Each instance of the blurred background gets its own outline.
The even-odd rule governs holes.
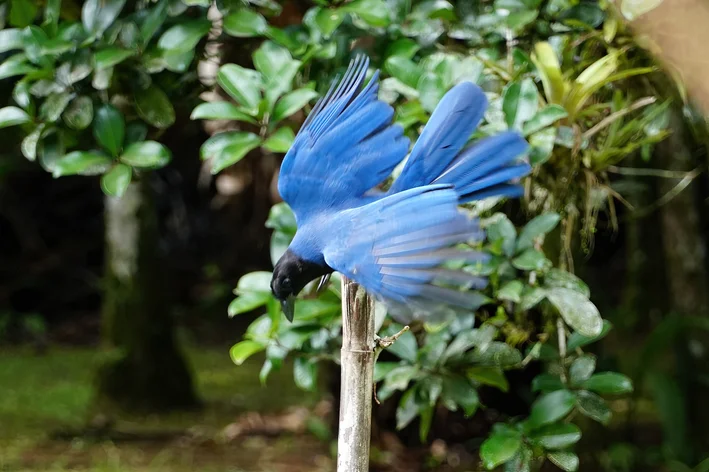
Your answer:
[[[372,471],[574,470],[625,471],[709,471],[709,378],[706,363],[709,323],[707,127],[709,11],[703,0],[365,0],[343,1],[317,0],[4,0],[0,5],[0,442],[0,471],[333,471],[339,385],[339,296],[337,279],[323,295],[302,300],[294,326],[286,326],[268,291],[269,271],[294,234],[294,218],[277,194],[278,166],[308,112],[357,51],[366,52],[381,74],[380,97],[393,105],[396,119],[413,142],[445,91],[467,79],[484,88],[491,104],[473,141],[511,128],[523,132],[532,146],[529,155],[534,168],[521,201],[483,201],[467,209],[483,217],[496,266],[485,269],[492,282],[480,311],[448,327],[417,326],[381,357],[376,376],[380,404],[374,406]],[[391,335],[401,327],[385,320],[381,331]]]

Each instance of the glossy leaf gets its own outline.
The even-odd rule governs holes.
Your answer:
[[[507,392],[509,388],[509,384],[502,369],[498,367],[492,367],[476,366],[469,368],[466,372],[466,376],[470,379],[481,384],[495,387],[503,392]]]
[[[275,105],[272,118],[273,122],[278,122],[300,110],[311,101],[318,96],[317,92],[309,89],[299,89],[286,94]]]
[[[86,129],[92,122],[94,114],[93,102],[90,97],[84,95],[73,99],[63,113],[62,117],[66,125],[70,128],[78,130]]]
[[[554,450],[566,448],[578,442],[581,437],[581,432],[577,425],[567,423],[557,423],[541,427],[532,433],[529,438],[544,448]]]
[[[218,143],[213,143],[214,150],[216,151],[213,156],[211,173],[216,174],[228,167],[237,163],[249,152],[260,145],[262,139],[253,133],[245,132],[232,132],[228,133],[222,133],[223,136]],[[209,144],[205,141],[205,145]]]
[[[548,459],[558,467],[567,472],[573,472],[577,470],[579,465],[579,458],[575,453],[566,451],[557,451],[559,452],[554,452],[547,455]]]
[[[365,22],[371,26],[376,27],[385,27],[389,25],[390,21],[389,12],[389,8],[383,0],[355,0],[340,7],[342,11],[356,14],[358,16]]]
[[[315,13],[313,18],[313,22],[325,39],[329,38],[342,22],[345,16],[345,12],[341,9],[327,8],[318,8]]]
[[[211,28],[211,22],[205,18],[181,22],[173,26],[163,33],[158,42],[158,48],[175,52],[186,52],[194,49],[202,38],[208,33]]]
[[[228,307],[228,315],[230,317],[249,312],[266,304],[271,297],[271,295],[267,292],[247,292],[241,295],[240,295],[231,302]]]
[[[387,352],[389,352],[404,360],[414,363],[416,362],[418,348],[415,336],[410,331],[406,331],[399,337],[395,343],[387,348]],[[390,336],[398,332],[403,327],[399,326],[391,326],[386,330],[384,331],[383,336]]]
[[[0,108],[0,128],[4,128],[17,125],[23,124],[29,122],[31,119],[29,115],[23,110],[17,107],[11,106],[7,106],[9,107]]]
[[[596,366],[596,358],[592,355],[587,354],[581,356],[574,360],[569,369],[569,379],[573,385],[577,385],[587,380],[594,373]]]
[[[62,157],[55,162],[52,173],[55,178],[63,176],[80,174],[83,175],[94,175],[103,173],[111,166],[112,162],[110,158],[102,154],[96,152],[74,151]]]
[[[29,134],[22,140],[21,145],[21,151],[24,157],[30,161],[34,161],[36,159],[39,142],[43,132],[45,128],[45,124],[40,124]]]
[[[117,65],[135,54],[134,51],[117,47],[109,47],[95,52],[94,61],[96,69],[100,70]]]
[[[175,110],[169,98],[162,89],[152,84],[150,87],[144,90],[138,91],[134,94],[136,110],[141,118],[149,124],[157,128],[164,129],[170,127],[175,121]]]
[[[639,17],[642,16],[656,8],[661,4],[663,0],[623,0],[620,4],[620,10],[624,18],[629,21],[633,21]]]
[[[5,52],[17,49],[22,49],[23,45],[22,34],[22,30],[18,28],[8,28],[0,30],[0,53],[5,53]]]
[[[220,68],[217,77],[217,82],[227,93],[244,107],[249,114],[255,115],[258,110],[261,97],[261,88],[263,81],[261,74],[254,70],[246,69],[235,64],[226,64]]]
[[[40,118],[48,122],[56,122],[67,107],[69,103],[73,98],[73,94],[66,92],[59,93],[54,93],[48,96],[46,100],[42,104],[40,108]]]
[[[293,143],[295,138],[295,134],[291,128],[287,127],[282,127],[277,130],[263,143],[262,147],[272,152],[281,153],[285,153],[289,150]]]
[[[481,444],[480,455],[484,466],[489,470],[493,469],[498,466],[512,459],[522,445],[522,437],[518,432],[511,429],[507,429],[499,432],[495,432]]]
[[[268,24],[264,17],[259,13],[251,9],[242,7],[230,13],[224,17],[223,24],[224,31],[231,36],[236,37],[250,37],[262,35],[266,32]]]
[[[107,29],[116,21],[127,0],[86,0],[83,4],[81,17],[83,25],[86,31],[100,36]]]
[[[558,58],[554,50],[548,42],[540,42],[535,45],[531,58],[536,68],[543,85],[546,97],[548,102],[558,104],[562,104],[568,90],[569,86],[563,78]]]
[[[541,252],[534,249],[528,249],[512,260],[512,265],[519,270],[531,271],[543,270],[551,265],[550,261]]]
[[[596,336],[601,333],[602,325],[602,319],[596,306],[585,296],[573,290],[565,288],[555,287],[547,290],[546,297],[556,308],[566,323],[579,333],[586,336]]]
[[[516,248],[518,252],[528,248],[533,247],[536,239],[551,232],[558,224],[560,220],[560,216],[556,213],[546,213],[536,217],[527,223],[520,233]]]
[[[132,176],[132,168],[123,164],[117,164],[108,172],[101,177],[101,188],[106,195],[119,198],[124,194],[131,182]]]
[[[547,424],[553,423],[565,417],[573,408],[576,402],[576,398],[574,394],[567,390],[558,390],[553,392],[544,394],[533,403],[527,423],[530,430],[532,430]]]
[[[585,389],[602,394],[623,394],[632,392],[633,388],[632,381],[626,376],[622,374],[614,372],[601,372],[593,375],[585,381],[582,385]]]
[[[295,384],[300,388],[306,391],[314,391],[317,386],[317,364],[314,360],[310,360],[300,357],[296,357],[294,364],[294,376]]]
[[[198,105],[192,112],[191,119],[226,120],[232,120],[248,122],[254,124],[257,122],[250,116],[241,110],[235,105],[228,102],[220,101],[218,102],[209,102]]]
[[[601,332],[596,336],[585,336],[581,334],[576,332],[571,334],[568,341],[567,346],[568,350],[574,350],[580,347],[583,347],[587,345],[597,341],[605,337],[612,327],[612,325],[608,320],[603,320]]]
[[[234,345],[230,350],[230,356],[235,365],[242,365],[248,358],[257,353],[265,350],[265,346],[254,341],[249,340],[245,340]]]
[[[584,390],[577,391],[577,407],[579,412],[588,417],[606,426],[610,421],[612,413],[604,399],[592,392]]]
[[[508,85],[503,94],[503,100],[502,107],[506,118],[506,122],[510,128],[521,129],[523,124],[534,116],[538,109],[538,94],[537,89],[533,81],[527,78],[519,82],[514,82]]]
[[[559,287],[571,289],[587,297],[590,297],[590,290],[587,284],[575,275],[563,270],[552,268],[545,274],[544,281],[544,285],[548,287]]]
[[[501,287],[497,294],[497,298],[501,300],[506,300],[518,303],[521,301],[521,295],[524,287],[521,281],[517,280],[512,280]]]
[[[93,128],[93,134],[99,144],[113,156],[117,156],[123,145],[125,130],[125,122],[123,116],[120,111],[111,105],[105,104],[96,111]]]
[[[140,26],[140,32],[143,46],[147,45],[152,38],[165,21],[168,15],[169,0],[159,0],[148,12]]]
[[[525,136],[527,136],[543,129],[568,116],[568,114],[562,106],[556,104],[552,104],[546,106],[540,110],[524,124],[522,131]]]
[[[134,143],[126,147],[120,157],[120,161],[133,167],[146,168],[157,168],[164,167],[171,159],[171,153],[163,144],[153,141],[145,141]]]

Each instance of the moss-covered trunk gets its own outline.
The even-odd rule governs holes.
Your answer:
[[[103,408],[115,408],[132,411],[155,411],[193,407],[197,403],[189,369],[175,342],[172,316],[165,295],[165,281],[158,249],[157,219],[153,205],[153,196],[146,181],[131,183],[122,198],[105,197],[106,251],[105,290],[103,306],[103,340],[106,347],[114,354],[100,369],[98,377],[98,404]]]

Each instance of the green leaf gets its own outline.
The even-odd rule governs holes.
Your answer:
[[[587,345],[597,341],[605,337],[612,327],[612,323],[604,319],[600,335],[594,336],[585,336],[577,332],[572,333],[569,337],[567,345],[567,349],[571,351],[576,349]]]
[[[277,99],[281,97],[284,93],[291,90],[293,80],[301,65],[301,61],[293,60],[291,54],[287,49],[272,41],[265,41],[253,54],[254,67],[262,74],[263,82],[263,86],[268,105],[269,112],[271,111]]]
[[[407,86],[416,89],[422,73],[421,69],[411,60],[402,56],[392,56],[385,61],[384,68],[387,73],[400,81]]]
[[[547,373],[543,373],[536,376],[532,381],[532,391],[535,392],[539,391],[542,392],[550,392],[563,389],[564,385],[559,376],[554,374]]]
[[[310,360],[300,357],[296,357],[294,364],[294,376],[295,384],[300,388],[306,391],[314,391],[317,386],[317,365],[316,361]]]
[[[17,125],[23,124],[29,122],[31,119],[29,115],[23,110],[17,107],[11,106],[7,106],[9,107],[0,108],[0,128],[4,128]]]
[[[4,60],[0,65],[0,80],[3,79],[19,75],[24,75],[37,70],[35,67],[28,63],[25,54],[16,54]]]
[[[186,52],[195,49],[200,40],[211,30],[211,22],[205,18],[181,22],[175,25],[170,28],[162,34],[158,42],[158,47],[161,49],[176,52]]]
[[[213,175],[228,167],[237,163],[249,152],[260,145],[261,141],[261,137],[249,132],[232,132],[228,133],[221,133],[228,136],[221,137],[220,148],[213,158],[211,171]]]
[[[522,230],[517,241],[517,252],[533,247],[536,239],[550,232],[556,227],[560,220],[560,216],[556,213],[546,213],[536,217],[529,222]]]
[[[525,290],[523,292],[520,303],[520,308],[523,310],[529,310],[539,304],[546,296],[546,290],[538,287],[525,287]]]
[[[418,349],[416,339],[414,335],[411,331],[406,331],[399,337],[395,343],[387,348],[387,351],[404,360],[414,363],[416,362]],[[385,330],[383,336],[390,336],[397,333],[402,327],[392,325]]]
[[[623,394],[633,392],[633,387],[631,379],[622,374],[614,372],[601,372],[603,373],[594,374],[582,384],[583,388],[602,394]]]
[[[229,305],[228,310],[228,315],[230,317],[249,312],[266,304],[271,297],[268,292],[247,292],[235,298]]]
[[[295,135],[292,129],[288,127],[281,127],[270,136],[262,145],[262,147],[272,152],[279,153],[285,153],[289,150],[293,143],[295,138]]]
[[[544,448],[554,450],[566,448],[578,442],[581,437],[581,431],[576,425],[568,423],[557,423],[541,427],[535,431],[530,435],[530,439],[534,441]]]
[[[527,136],[532,134],[554,124],[555,122],[568,116],[568,114],[562,106],[556,104],[552,104],[546,106],[540,110],[529,120],[525,123],[522,129],[523,134]]]
[[[45,128],[45,124],[40,124],[29,134],[22,140],[21,145],[21,151],[24,156],[30,161],[34,161],[36,158],[39,141],[43,132]]]
[[[621,14],[629,21],[632,21],[658,7],[662,2],[662,0],[622,0],[620,7]]]
[[[550,261],[539,251],[535,249],[528,249],[512,260],[512,265],[516,268],[522,270],[529,271],[542,270],[551,265]]]
[[[389,8],[383,0],[353,0],[355,1],[343,5],[340,9],[345,12],[353,13],[360,17],[364,22],[374,27],[387,27],[390,23]]]
[[[494,341],[489,343],[489,346],[482,352],[477,348],[467,359],[471,362],[486,366],[491,366],[510,367],[518,365],[522,360],[521,352],[513,347],[503,342]]]
[[[480,451],[481,458],[485,467],[490,470],[512,459],[520,448],[522,444],[522,438],[519,433],[511,429],[507,429],[499,432],[494,432],[491,436],[482,443]]]
[[[577,385],[589,379],[595,370],[596,366],[596,359],[594,355],[586,354],[576,358],[570,367],[569,372],[570,381],[573,385]]]
[[[396,413],[396,417],[397,423],[396,428],[400,430],[407,426],[419,413],[422,406],[417,401],[415,387],[407,391],[402,397],[399,403]]]
[[[420,46],[413,40],[409,38],[400,38],[395,41],[391,43],[387,46],[385,57],[396,56],[400,56],[404,57],[408,59],[412,59],[413,57],[420,48]]]
[[[541,426],[555,422],[565,417],[573,408],[576,402],[576,398],[574,394],[567,390],[559,390],[544,394],[533,403],[530,415],[526,423],[531,431]]]
[[[217,81],[221,88],[225,90],[229,95],[246,108],[248,113],[254,116],[258,111],[261,98],[261,89],[263,81],[261,74],[254,70],[244,68],[235,64],[226,64],[220,68],[217,77]]]
[[[113,24],[118,17],[127,0],[86,0],[83,5],[82,10],[82,22],[86,31],[96,35],[100,35]]]
[[[94,122],[93,131],[94,136],[99,144],[113,156],[117,156],[120,150],[123,145],[125,129],[125,124],[123,116],[120,111],[110,104],[105,104],[96,111]]]
[[[81,130],[86,129],[92,122],[94,114],[93,102],[89,96],[83,95],[85,96],[80,96],[71,101],[62,116],[65,123],[70,129]]]
[[[596,394],[592,392],[584,390],[577,391],[577,407],[579,412],[588,417],[606,426],[610,421],[612,413],[605,400]]]
[[[345,14],[341,9],[323,8],[317,8],[313,20],[314,23],[324,38],[327,40],[343,21]]]
[[[317,92],[309,89],[299,89],[288,93],[281,98],[276,104],[273,113],[272,122],[278,122],[292,115],[294,113],[303,108],[305,105],[318,96]]]
[[[12,26],[23,28],[33,23],[38,10],[35,0],[11,0],[10,5],[10,10],[9,21]]]
[[[236,37],[252,37],[262,35],[266,33],[268,24],[265,18],[259,13],[250,9],[242,7],[228,14],[223,21],[223,27],[225,32],[231,36]]]
[[[515,243],[517,236],[516,229],[507,216],[501,213],[497,213],[489,219],[493,222],[485,227],[488,240],[494,242],[500,241],[503,252],[507,257],[513,256],[515,251]]]
[[[566,451],[557,451],[559,452],[554,452],[547,455],[548,459],[558,467],[565,471],[569,472],[573,472],[577,470],[579,465],[579,461],[578,457],[575,453]]]
[[[59,93],[54,93],[48,96],[40,108],[40,118],[45,121],[52,123],[57,121],[66,108],[73,97],[73,94],[66,92]]]
[[[432,113],[445,94],[446,88],[442,78],[439,74],[432,72],[426,72],[420,76],[417,86],[420,101],[424,109],[430,113]]]
[[[534,116],[538,109],[539,102],[537,89],[533,81],[529,78],[525,78],[520,82],[514,82],[508,85],[503,94],[502,108],[506,119],[506,122],[510,128],[521,129],[523,124]]]
[[[560,287],[573,290],[587,297],[590,297],[590,290],[586,283],[576,276],[566,271],[554,268],[552,268],[544,275],[544,285],[548,287]]]
[[[124,163],[133,167],[144,168],[160,168],[165,166],[171,159],[171,153],[163,144],[153,141],[145,141],[132,144],[126,147],[119,159]]]
[[[68,175],[94,175],[103,173],[110,168],[112,161],[109,157],[95,152],[75,151],[63,156],[55,162],[52,173],[55,178]]]
[[[139,142],[144,141],[147,135],[147,126],[141,120],[138,120],[127,123],[125,135],[124,145],[127,146],[131,144]]]
[[[555,287],[547,290],[546,297],[557,309],[566,323],[576,331],[586,336],[596,336],[600,334],[602,329],[602,319],[598,310],[594,304],[585,296],[571,289]]]
[[[518,32],[522,30],[528,25],[534,22],[538,15],[539,11],[537,10],[524,10],[511,13],[506,17],[506,22],[509,28],[513,30]]]
[[[38,145],[37,150],[37,154],[39,158],[39,162],[43,169],[50,173],[53,172],[57,161],[64,156],[65,148],[62,134],[53,129],[43,135],[41,140]]]
[[[150,41],[154,35],[162,25],[168,16],[168,12],[169,0],[159,0],[155,6],[149,10],[142,23],[140,26],[140,33],[143,46],[146,46]]]
[[[175,110],[170,100],[163,90],[153,84],[150,87],[144,90],[140,90],[135,93],[135,103],[138,114],[145,122],[160,129],[165,129],[175,123]]]
[[[96,52],[94,58],[95,67],[98,71],[110,67],[112,67],[122,62],[128,58],[133,56],[135,53],[134,51],[117,47],[110,47],[103,49]]]
[[[118,164],[101,177],[101,188],[106,195],[119,198],[124,194],[130,183],[132,178],[132,168],[123,164]]]
[[[467,377],[472,380],[482,384],[492,386],[504,392],[507,392],[509,388],[508,382],[501,368],[497,367],[474,366],[468,369],[466,372]]]
[[[396,367],[388,373],[385,380],[387,388],[394,390],[405,390],[414,376],[418,373],[418,369],[414,366],[410,365],[402,365]]]
[[[5,53],[5,52],[17,49],[22,49],[23,47],[22,30],[18,28],[8,28],[0,30],[0,53]]]
[[[254,124],[257,123],[253,118],[241,110],[235,105],[231,103],[223,101],[217,102],[209,102],[198,105],[192,112],[191,119],[226,120],[233,120],[242,121]]]
[[[540,42],[535,45],[533,54],[531,55],[531,59],[535,66],[542,82],[546,97],[548,102],[561,105],[567,93],[569,86],[563,78],[558,58],[555,51],[549,43],[545,42]]]
[[[248,358],[257,353],[265,350],[265,346],[254,341],[249,340],[245,340],[234,345],[230,350],[230,356],[233,362],[237,365],[242,365]]]
[[[521,294],[524,287],[521,281],[517,280],[512,280],[503,285],[498,292],[497,297],[498,299],[511,301],[518,304],[521,300]]]
[[[261,271],[249,273],[241,277],[238,283],[235,292],[243,295],[250,292],[261,292],[269,294],[271,293],[270,285],[272,274],[271,272]]]

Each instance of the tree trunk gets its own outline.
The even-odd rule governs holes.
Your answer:
[[[165,295],[165,281],[158,249],[157,220],[148,181],[132,182],[122,198],[105,197],[106,266],[103,311],[103,339],[105,346],[115,353],[100,369],[98,377],[98,403],[100,407],[132,411],[155,411],[185,408],[195,406],[197,402],[187,364],[176,345],[171,314]]]
[[[686,316],[706,316],[709,311],[709,297],[707,293],[706,242],[702,234],[701,215],[698,193],[698,182],[694,182],[668,203],[661,207],[662,234],[671,312]],[[677,386],[686,400],[686,418],[693,418],[688,428],[688,438],[693,438],[696,446],[704,436],[701,426],[708,418],[704,407],[706,390],[699,380],[705,374],[703,354],[699,354],[691,347],[703,345],[702,350],[706,350],[707,340],[703,333],[685,331],[675,341],[676,371]],[[690,171],[698,164],[695,154],[691,148],[691,139],[680,114],[674,112],[670,124],[672,135],[658,146],[661,167],[672,171]],[[685,461],[691,460],[690,444],[683,443],[681,450],[672,451]],[[677,182],[672,180],[664,180],[659,184],[663,194],[671,190]]]

